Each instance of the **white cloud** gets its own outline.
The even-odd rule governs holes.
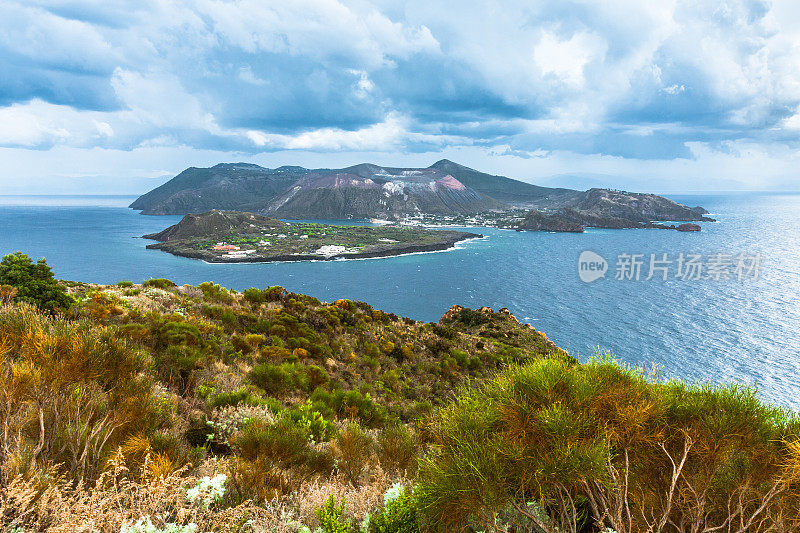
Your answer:
[[[555,35],[549,32],[544,32],[541,39],[534,49],[533,54],[534,62],[545,76],[552,74],[568,85],[579,88],[585,84],[584,70],[589,62],[602,57],[605,52],[606,45],[598,36],[585,33],[577,33],[565,40],[561,40]]]
[[[676,95],[685,92],[686,88],[683,84],[679,85],[677,84],[673,84],[662,88],[661,91],[667,94],[672,95]]]
[[[298,0],[290,2],[264,2],[260,0],[241,0],[232,3],[215,0],[202,0],[197,6],[200,13],[209,18],[214,30],[222,40],[249,53],[267,52],[319,58],[340,55],[351,59],[353,63],[373,67],[379,66],[388,60],[388,56],[406,57],[416,51],[437,49],[438,43],[426,26],[409,27],[399,22],[394,22],[367,3],[356,2],[350,3],[333,0]]]
[[[381,122],[361,129],[350,131],[337,128],[321,128],[293,135],[274,134],[253,130],[245,132],[246,137],[257,146],[272,149],[322,151],[370,151],[381,152],[399,150],[408,142],[429,144],[441,146],[451,143],[468,144],[468,139],[445,135],[426,134],[410,131],[408,118],[393,111]]]
[[[788,130],[800,131],[800,107],[793,115],[786,118],[782,123],[782,127]]]
[[[44,9],[29,6],[22,3],[4,1],[0,3],[0,50],[5,54],[14,53],[38,64],[90,71],[101,70],[108,71],[113,63],[120,60],[120,56],[97,28],[85,22],[67,19],[57,16]]]
[[[198,98],[186,91],[178,78],[170,74],[148,72],[144,73],[130,71],[118,68],[114,72],[111,82],[117,96],[129,111],[131,119],[142,123],[146,123],[159,128],[196,128],[212,132],[219,132],[212,115],[206,112]]]
[[[358,81],[355,84],[355,92],[358,97],[362,99],[367,97],[372,92],[376,85],[370,80],[366,71],[354,69],[350,69],[347,71],[358,77]]]
[[[0,145],[36,148],[70,139],[70,131],[36,112],[45,104],[36,101],[33,106],[15,105],[0,109]]]
[[[254,74],[250,65],[246,65],[239,69],[239,79],[247,83],[258,86],[264,86],[269,85],[269,81],[258,77]]]
[[[106,137],[114,137],[114,131],[110,124],[106,122],[101,122],[97,120],[93,121],[98,132],[102,135]]]

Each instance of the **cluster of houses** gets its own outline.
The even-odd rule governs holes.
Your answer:
[[[240,246],[226,243],[224,242],[218,242],[210,248],[215,251],[226,252],[223,256],[224,257],[232,258],[241,257],[257,253],[257,249],[250,249],[242,250]],[[257,243],[257,246],[263,247],[273,245],[270,242],[263,239]],[[286,234],[278,234],[274,236],[279,239],[284,239],[288,237]],[[308,239],[309,235],[305,234],[298,237],[301,239]]]
[[[242,257],[256,253],[255,249],[242,250],[240,246],[229,244],[222,243],[218,243],[212,247],[213,250],[218,251],[225,251],[224,257]]]

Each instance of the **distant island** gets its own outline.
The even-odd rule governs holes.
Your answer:
[[[417,227],[385,226],[378,227],[362,226],[347,226],[302,222],[289,223],[247,212],[213,210],[202,214],[188,214],[178,223],[158,233],[142,236],[160,242],[148,245],[148,249],[162,250],[179,256],[199,259],[214,263],[264,262],[372,258],[423,252],[439,251],[451,248],[458,242],[484,236],[468,232],[444,230],[430,230]]]
[[[283,219],[385,219],[407,224],[446,225],[457,224],[467,218],[467,225],[492,225],[527,230],[554,231],[582,231],[586,227],[620,228],[659,227],[658,221],[683,222],[712,221],[702,207],[689,207],[658,195],[594,188],[586,191],[538,186],[502,176],[487,174],[444,159],[426,168],[405,168],[385,167],[367,163],[341,169],[308,169],[296,166],[284,166],[273,169],[245,163],[222,163],[209,168],[188,168],[166,183],[138,198],[129,206],[149,215],[198,214],[214,209],[247,212]]]

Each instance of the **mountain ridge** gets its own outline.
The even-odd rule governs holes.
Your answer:
[[[592,216],[622,218],[636,222],[655,220],[695,221],[704,220],[702,208],[691,208],[657,195],[646,193],[631,193],[595,187],[586,191],[535,185],[504,176],[485,173],[442,158],[426,168],[382,166],[366,162],[339,169],[311,169],[300,166],[286,165],[272,169],[249,163],[220,163],[209,168],[189,167],[164,184],[137,198],[129,207],[151,215],[203,213],[212,210],[244,211],[287,219],[401,218],[410,215],[457,215],[504,211],[515,208],[549,211],[566,208],[578,210]]]

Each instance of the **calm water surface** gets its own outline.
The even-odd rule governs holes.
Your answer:
[[[145,249],[147,242],[138,236],[160,230],[181,219],[177,216],[149,217],[123,207],[134,199],[126,197],[0,197],[0,254],[20,250],[36,258],[45,256],[59,278],[112,284],[125,278],[137,282],[152,277],[166,277],[180,284],[211,280],[234,289],[279,285],[326,300],[345,298],[367,301],[375,307],[422,320],[435,321],[452,305],[506,307],[581,359],[590,356],[597,347],[611,350],[619,360],[646,366],[660,364],[668,375],[694,380],[741,381],[757,385],[765,398],[797,410],[800,406],[800,195],[733,195],[672,197],[687,204],[706,206],[719,221],[704,224],[701,234],[659,230],[592,230],[582,234],[521,233],[502,230],[480,229],[488,237],[446,252],[367,260],[262,264],[214,265]],[[651,254],[667,254],[668,259],[691,253],[762,254],[759,280],[675,280],[673,264],[669,280],[645,279],[649,265],[644,264],[640,281],[614,279],[618,254],[644,254],[647,264]],[[583,250],[594,250],[610,262],[607,277],[590,284],[582,283],[577,274],[577,258]]]

